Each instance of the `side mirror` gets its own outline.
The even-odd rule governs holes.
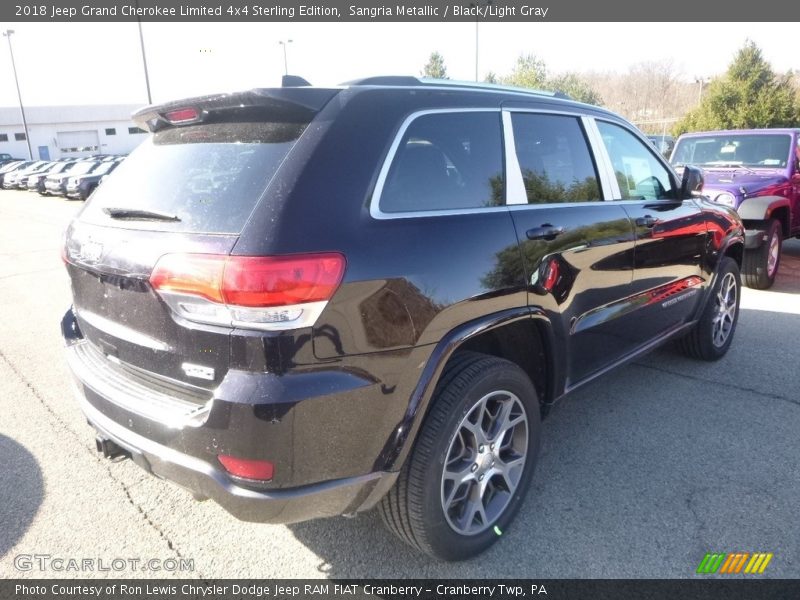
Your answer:
[[[701,196],[704,184],[704,175],[702,170],[694,166],[688,165],[684,167],[681,186],[681,198],[696,197]]]

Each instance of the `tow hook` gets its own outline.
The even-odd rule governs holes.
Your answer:
[[[102,454],[105,459],[114,459],[118,457],[130,458],[130,453],[111,440],[97,436],[96,439],[96,446],[97,452]]]

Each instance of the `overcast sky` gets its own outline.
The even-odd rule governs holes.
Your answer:
[[[279,85],[283,69],[282,39],[294,40],[288,47],[289,71],[317,84],[333,84],[364,76],[382,74],[418,74],[432,50],[442,53],[451,79],[473,80],[475,71],[475,25],[471,23],[252,23],[143,23],[143,28],[153,99],[157,102],[198,94]],[[520,53],[533,53],[544,59],[550,71],[626,71],[629,66],[640,61],[670,59],[688,82],[723,72],[736,50],[749,38],[760,46],[776,71],[798,68],[796,23],[676,24],[660,23],[588,24],[544,23],[481,23],[479,72],[508,73]],[[15,29],[12,39],[24,104],[28,105],[146,103],[146,96],[137,25],[132,23],[4,23],[0,30]],[[17,105],[6,38],[0,38],[0,107]]]

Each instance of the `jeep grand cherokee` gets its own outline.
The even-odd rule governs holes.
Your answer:
[[[212,498],[240,519],[284,523],[379,508],[388,527],[412,546],[444,560],[465,559],[491,546],[519,510],[536,462],[542,417],[559,398],[603,373],[673,338],[698,359],[717,360],[731,345],[738,316],[743,228],[734,210],[699,198],[702,175],[687,167],[682,182],[637,129],[609,111],[538,92],[403,77],[365,79],[333,88],[292,86],[188,99],[142,109],[133,118],[153,134],[101,186],[66,231],[64,254],[75,301],[61,323],[81,407],[97,434],[97,447],[108,456],[127,455],[147,471],[188,488],[197,498]]]

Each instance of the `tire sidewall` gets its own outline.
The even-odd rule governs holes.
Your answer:
[[[724,257],[705,308],[700,326],[701,343],[706,345],[711,355],[715,358],[719,358],[726,354],[734,337],[739,318],[742,286],[740,273],[735,261],[729,257]],[[717,307],[716,298],[725,277],[729,273],[733,274],[736,284],[736,308],[731,330],[726,340],[722,346],[716,346],[713,342],[713,320]]]
[[[494,543],[513,519],[521,505],[535,469],[540,443],[540,410],[535,390],[528,377],[515,365],[509,362],[509,367],[493,368],[482,374],[478,382],[473,385],[447,417],[429,456],[414,456],[411,460],[425,460],[427,465],[424,471],[422,495],[424,530],[430,533],[428,541],[438,555],[448,560],[462,560],[482,552]],[[519,483],[511,500],[501,516],[487,530],[475,535],[467,536],[455,532],[448,523],[441,505],[441,480],[446,456],[457,427],[483,396],[498,390],[513,392],[520,400],[526,413],[528,424],[528,443],[526,463]]]

